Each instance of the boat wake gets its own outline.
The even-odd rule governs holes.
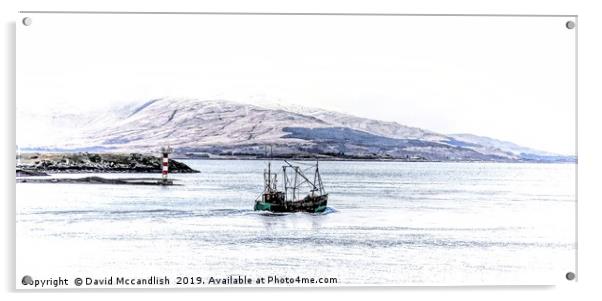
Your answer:
[[[325,215],[339,212],[339,211],[332,207],[326,207],[326,208],[323,212],[319,213],[316,213],[316,215]]]
[[[256,211],[252,209],[222,209],[200,210],[173,210],[169,209],[115,210],[68,210],[46,211],[39,211],[21,214],[20,219],[23,220],[38,219],[34,216],[42,217],[43,220],[50,221],[57,221],[78,222],[96,220],[129,220],[153,218],[167,219],[174,218],[191,218],[232,217],[254,215],[271,216],[308,215],[313,215],[317,216],[331,214],[339,211],[331,207],[327,207],[322,213],[307,213],[303,212],[289,213],[275,213],[267,211]]]

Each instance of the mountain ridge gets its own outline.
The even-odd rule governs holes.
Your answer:
[[[171,145],[180,153],[209,156],[260,157],[265,156],[267,146],[271,146],[273,155],[287,157],[306,157],[317,156],[348,159],[389,159],[419,161],[494,161],[513,162],[517,161],[544,162],[550,157],[550,162],[571,161],[570,156],[562,156],[534,150],[501,140],[468,134],[447,135],[394,122],[381,121],[337,112],[300,106],[288,107],[281,105],[249,104],[226,100],[207,100],[162,98],[149,100],[137,105],[126,105],[119,108],[111,108],[87,120],[74,121],[73,127],[81,128],[79,135],[75,135],[63,143],[59,142],[54,145],[36,145],[23,148],[38,149],[42,147],[60,149],[82,149],[91,148],[127,152],[137,151],[144,152],[153,151],[164,145]]]

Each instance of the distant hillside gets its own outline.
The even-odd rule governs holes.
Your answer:
[[[479,136],[471,134],[452,134],[448,136],[456,140],[467,144],[476,145],[485,149],[494,149],[503,150],[518,156],[524,160],[553,162],[551,161],[566,162],[574,161],[574,156],[565,156],[521,146],[511,142],[499,140],[487,137]]]
[[[392,122],[379,121],[325,110],[297,106],[267,105],[260,106],[221,100],[171,99],[155,99],[133,106],[115,107],[94,115],[76,116],[53,116],[52,119],[70,125],[70,137],[43,144],[30,143],[21,147],[25,149],[44,151],[86,151],[153,152],[164,145],[172,145],[180,155],[255,157],[265,156],[269,146],[274,157],[312,157],[316,156],[349,159],[391,159],[417,161],[528,161],[542,162],[573,161],[573,157],[565,157],[534,150],[507,142],[471,135],[445,135]]]

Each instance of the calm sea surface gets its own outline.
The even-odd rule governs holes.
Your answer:
[[[253,212],[254,201],[262,191],[262,172],[267,162],[257,161],[190,160],[185,162],[202,173],[171,175],[182,187],[70,184],[16,184],[17,275],[30,275],[34,278],[125,276],[129,277],[176,276],[226,277],[230,275],[308,277],[337,277],[339,285],[380,284],[391,285],[456,284],[549,284],[564,281],[565,272],[574,271],[575,213],[575,164],[434,163],[320,162],[324,186],[329,194],[329,209],[323,214],[274,214]],[[103,174],[104,177],[148,177],[148,174]],[[88,174],[54,175],[54,177],[82,177]]]

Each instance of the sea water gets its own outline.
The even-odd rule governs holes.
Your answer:
[[[238,160],[183,160],[192,168],[200,170],[201,174],[170,174],[179,186],[145,186],[86,184],[44,184],[20,183],[16,185],[17,284],[22,275],[31,275],[33,279],[87,277],[217,277],[321,277],[336,278],[337,285],[528,284],[551,284],[563,281],[566,273],[575,271],[575,164],[440,163],[320,161],[321,175],[329,197],[327,210],[321,214],[298,213],[274,214],[253,211],[254,200],[262,193],[264,161]],[[80,177],[92,175],[107,177],[148,177],[148,174],[64,174],[51,177]],[[280,161],[273,161],[272,166],[278,170]]]

